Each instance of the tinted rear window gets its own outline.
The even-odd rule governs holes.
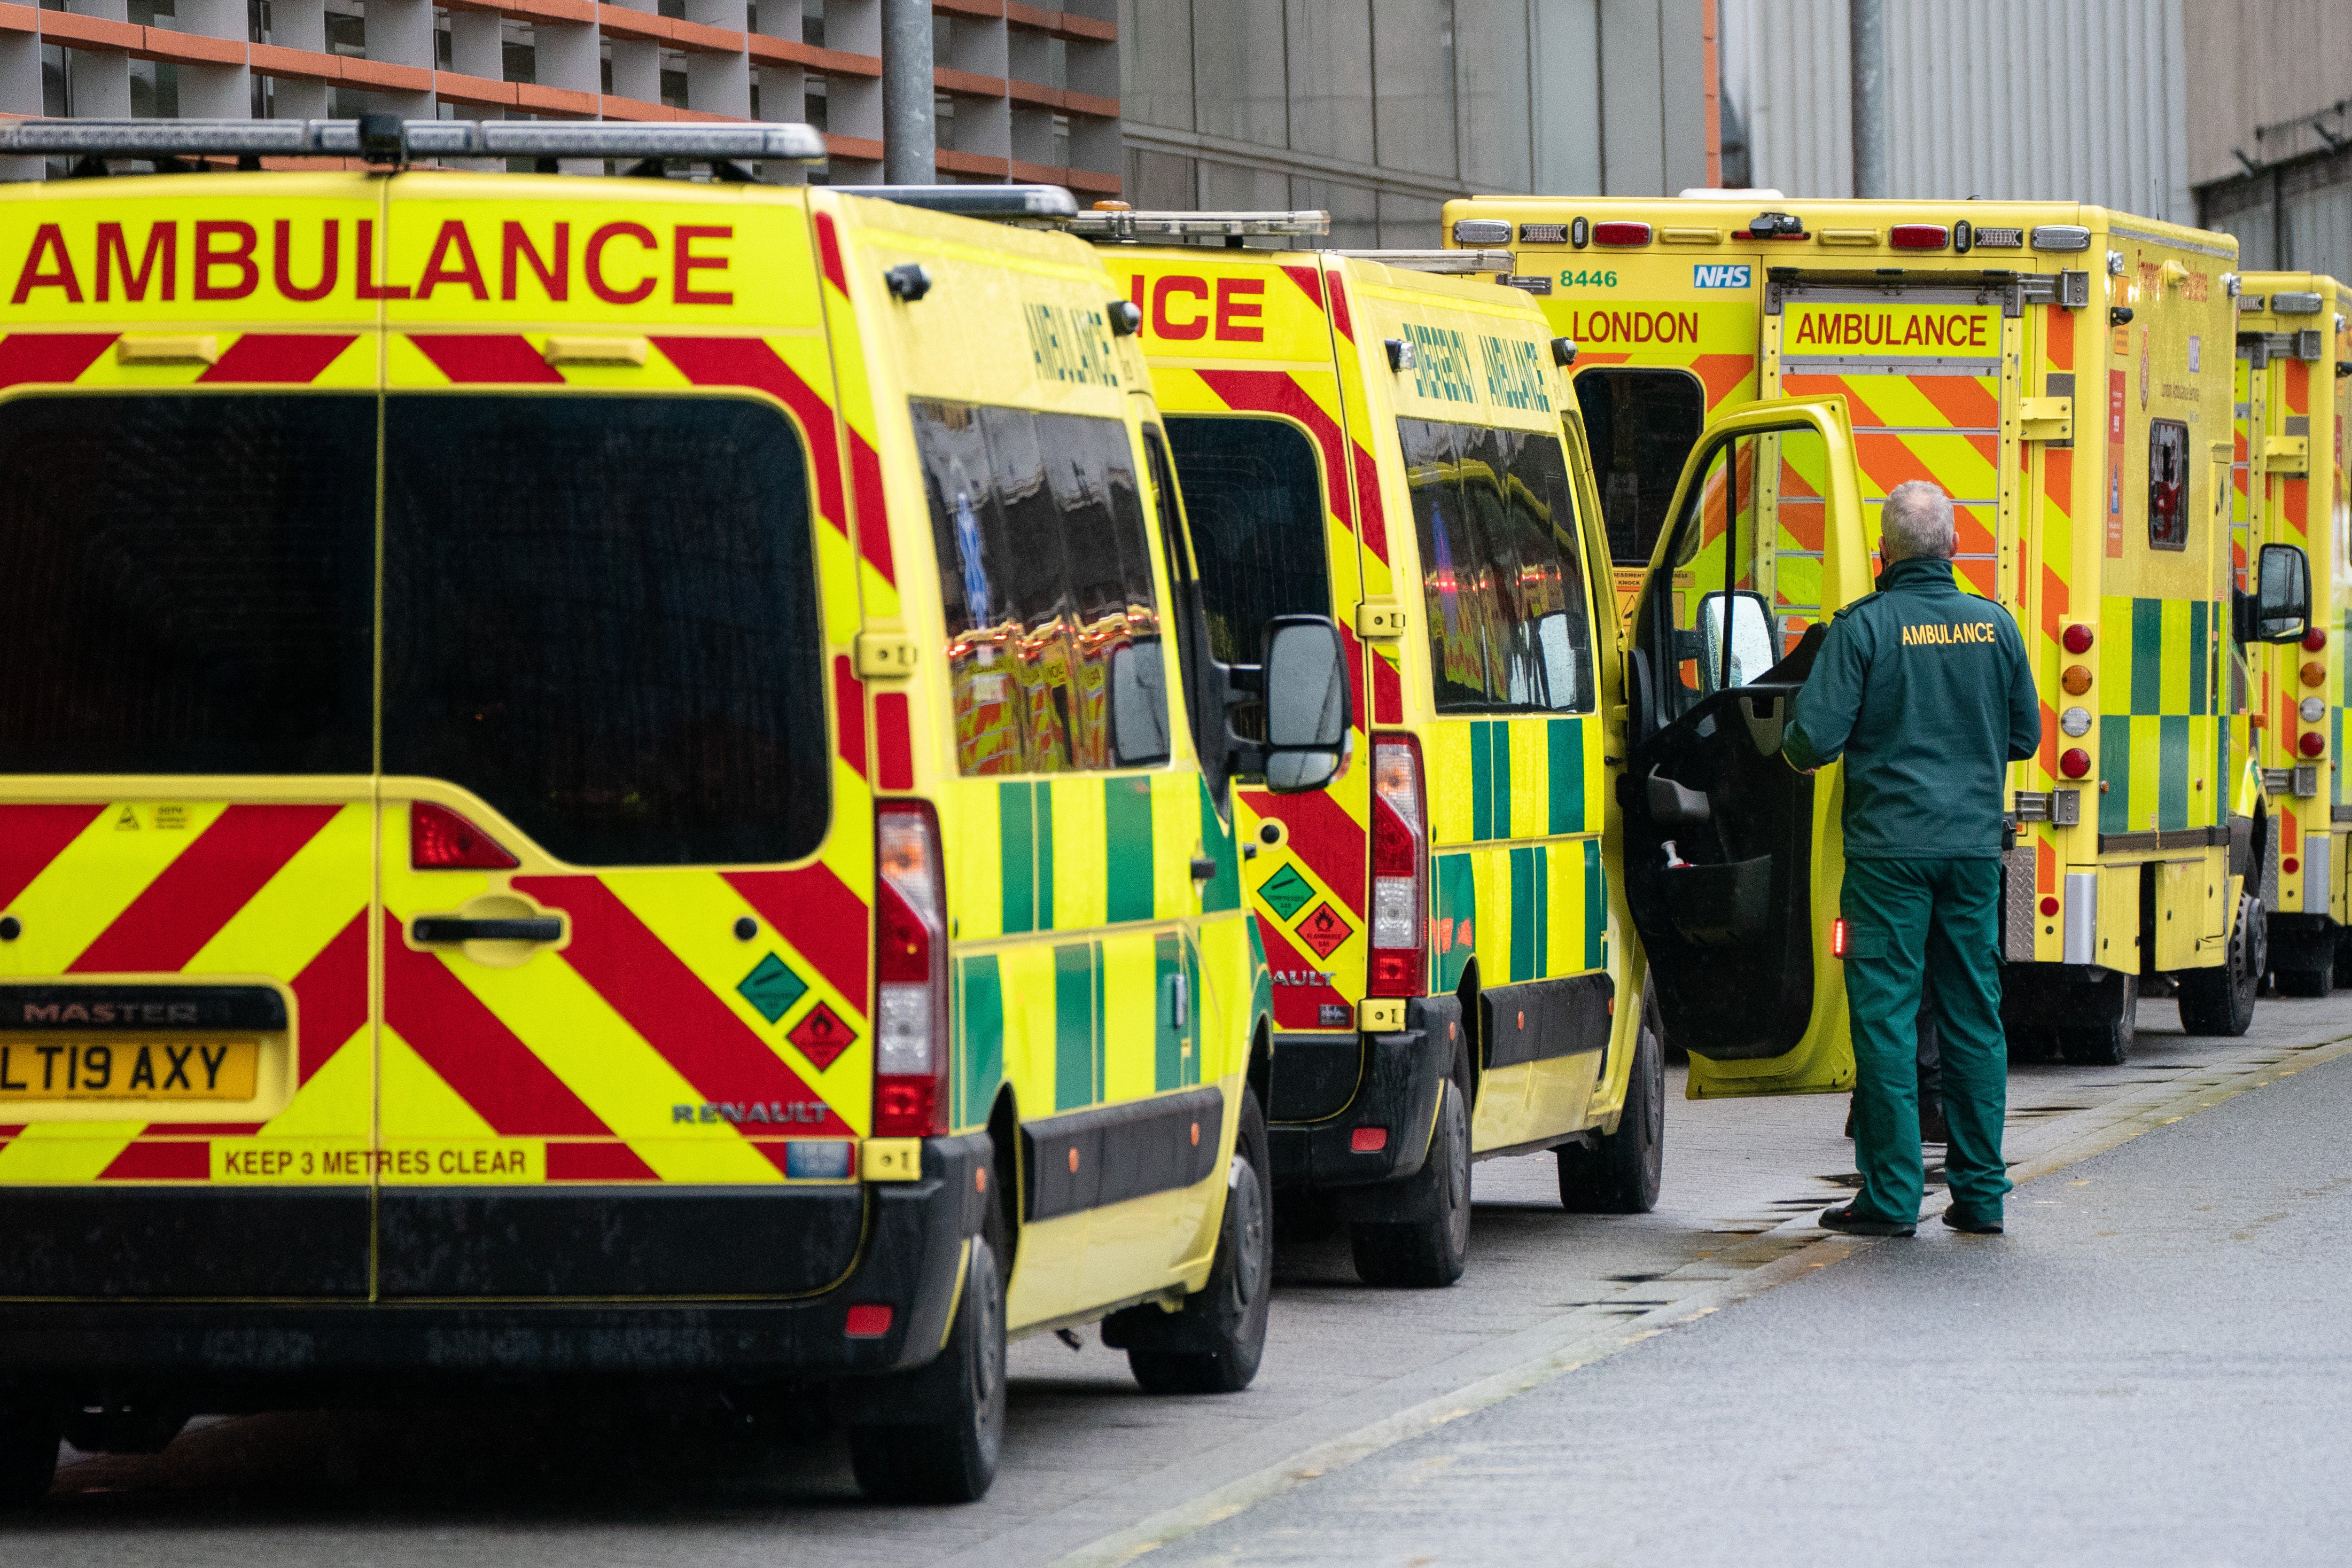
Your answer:
[[[366,773],[370,769],[375,400],[370,395],[149,395],[34,397],[0,403],[0,595],[9,657],[0,689],[0,773],[187,774]]]
[[[1209,622],[1212,655],[1223,663],[1255,664],[1261,656],[1262,628],[1272,616],[1287,613],[1330,614],[1328,571],[1321,481],[1313,448],[1305,434],[1287,424],[1266,419],[1192,417],[1170,420],[1167,429],[1182,493]]]
[[[1706,422],[1701,383],[1690,373],[1675,370],[1593,367],[1580,373],[1573,382],[1583,418],[1613,560],[1618,565],[1646,566],[1685,465]]]
[[[766,405],[701,398],[497,397],[393,397],[385,402],[384,770],[446,779],[478,793],[556,856],[581,864],[778,862],[812,853],[824,834],[830,763],[803,454],[794,427]]]

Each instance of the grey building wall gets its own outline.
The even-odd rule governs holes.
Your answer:
[[[2315,270],[2352,278],[2352,6],[2342,0],[2200,0],[2189,13],[2189,45],[2199,68],[2189,121],[2190,168],[2205,224],[2238,235],[2244,267]]]
[[[2197,221],[2189,150],[2192,49],[2186,29],[2187,0],[1902,0],[1885,6],[1891,73],[1889,165],[1893,191],[1906,197],[2076,200],[2180,222]],[[1801,197],[1852,194],[1847,0],[1720,0],[1727,183],[1748,183]]]
[[[1120,0],[1121,128],[1127,149],[1126,201],[1145,208],[1326,208],[1333,214],[1335,245],[1433,246],[1440,204],[1469,192],[1657,193],[1708,183],[1712,0]]]

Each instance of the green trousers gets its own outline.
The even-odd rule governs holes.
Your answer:
[[[2007,1050],[2000,1016],[1999,924],[2000,862],[1990,859],[1853,860],[1845,868],[1840,909],[1848,927],[1845,979],[1857,1073],[1853,1124],[1862,1189],[1853,1205],[1860,1213],[1905,1223],[1916,1220],[1924,1186],[1918,1103],[1916,1024],[1924,974],[1933,977],[1940,1037],[1942,1091],[1949,1130],[1946,1168],[1955,1210],[1972,1218],[1998,1220],[2010,1187],[2000,1153],[2006,1099]]]

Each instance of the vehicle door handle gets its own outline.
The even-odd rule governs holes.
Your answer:
[[[1197,883],[1213,880],[1219,873],[1219,862],[1212,856],[1194,856],[1191,862],[1191,879]]]
[[[419,916],[411,923],[411,935],[418,944],[431,945],[482,941],[519,941],[545,944],[559,941],[562,935],[562,922],[556,917],[471,919],[455,916]]]

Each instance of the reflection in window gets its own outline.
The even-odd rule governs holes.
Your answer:
[[[916,400],[911,406],[931,513],[946,615],[960,770],[966,775],[1067,771],[1111,767],[1106,701],[1109,662],[1116,648],[1160,633],[1146,529],[1127,426],[1118,420]]]
[[[1420,547],[1433,689],[1438,711],[1589,711],[1592,704],[1590,623],[1564,457],[1557,435],[1410,419],[1399,421]]]
[[[2152,420],[2149,431],[2149,483],[2147,510],[2149,543],[2154,549],[2184,550],[2189,543],[2189,433],[2185,423],[2168,420]]]
[[[1646,565],[1664,524],[1683,468],[1706,423],[1704,399],[1699,382],[1686,371],[1656,369],[1594,368],[1580,372],[1573,383],[1585,425],[1613,562],[1627,566]]]
[[[1269,420],[1201,416],[1171,421],[1169,429],[1199,569],[1213,658],[1227,664],[1256,664],[1264,625],[1276,614],[1330,614],[1325,514],[1318,467],[1309,438],[1293,426]]]

